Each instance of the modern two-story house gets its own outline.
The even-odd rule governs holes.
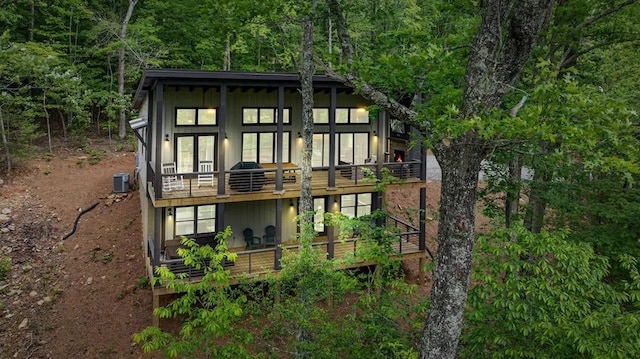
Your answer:
[[[140,118],[129,122],[139,140],[135,176],[139,185],[143,228],[142,244],[150,277],[155,267],[165,265],[196,280],[202,273],[184,265],[176,253],[182,235],[191,237],[201,244],[212,244],[216,232],[230,225],[234,233],[228,240],[228,247],[239,256],[228,267],[232,274],[257,276],[268,271],[278,271],[283,248],[295,248],[298,226],[294,219],[297,214],[300,194],[300,163],[302,144],[302,107],[298,74],[287,73],[257,73],[162,69],[144,72],[135,97],[135,104]],[[326,252],[328,258],[341,257],[358,249],[358,236],[346,241],[337,241],[336,230],[322,222],[323,212],[338,212],[355,217],[368,214],[382,205],[383,198],[374,192],[375,181],[364,180],[364,168],[368,168],[378,177],[385,167],[402,182],[393,185],[411,191],[420,198],[421,215],[414,224],[389,216],[388,223],[400,229],[396,248],[399,259],[426,258],[424,211],[426,207],[425,149],[420,146],[409,146],[411,128],[393,123],[383,111],[374,115],[367,110],[369,103],[345,86],[321,75],[314,77],[314,117],[312,191],[317,214],[314,226],[319,235],[314,244]],[[154,288],[154,305],[165,292],[161,286]]]

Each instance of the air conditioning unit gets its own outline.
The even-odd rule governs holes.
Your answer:
[[[127,173],[117,173],[113,175],[113,193],[125,193],[129,191],[129,174]]]

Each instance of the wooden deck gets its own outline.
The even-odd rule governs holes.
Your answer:
[[[242,192],[231,189],[229,185],[229,173],[225,178],[225,188],[224,195],[219,195],[217,185],[218,181],[217,174],[214,180],[214,186],[204,186],[198,187],[197,178],[184,178],[184,189],[161,192],[163,198],[155,198],[155,190],[151,182],[147,184],[154,207],[184,206],[191,205],[224,203],[263,200],[278,198],[298,198],[300,194],[300,187],[299,174],[291,178],[296,178],[296,181],[283,181],[283,191],[277,191],[274,181],[271,180],[264,184],[260,190],[251,192]],[[360,178],[348,178],[340,175],[340,171],[336,171],[335,182],[335,187],[328,187],[328,171],[317,170],[312,172],[312,191],[314,196],[319,196],[373,192],[376,182],[368,179]],[[426,186],[426,182],[413,177],[403,179],[402,185],[408,184],[414,187]]]
[[[236,253],[237,257],[234,263],[225,267],[232,275],[232,284],[245,277],[254,278],[262,278],[269,273],[276,275],[278,271],[275,270],[276,258],[276,247],[269,247],[269,248],[247,251],[242,248],[231,248],[230,251]],[[339,259],[354,259],[345,261],[340,267],[341,269],[361,267],[375,264],[375,262],[369,261],[355,260],[354,255],[359,242],[357,239],[351,239],[347,241],[338,241],[334,242],[334,258]],[[398,254],[392,258],[402,260],[419,259],[422,261],[426,259],[428,255],[426,251],[419,250],[416,237],[411,235],[410,240],[400,240],[392,245],[393,250]],[[195,282],[199,281],[202,275],[202,271],[193,270],[189,272],[189,269],[183,266],[179,266],[181,272],[189,273],[188,279]],[[298,249],[298,245],[293,243],[286,243],[282,245],[284,258],[291,253],[295,253]],[[319,239],[313,245],[316,250],[326,255],[328,252],[326,240]],[[163,295],[173,293],[163,286],[154,288],[154,295]]]

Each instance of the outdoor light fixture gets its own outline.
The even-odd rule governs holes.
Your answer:
[[[373,132],[373,136],[377,137],[377,131],[374,130]]]
[[[165,139],[164,140],[168,142],[170,141],[169,138],[169,134],[165,134]]]
[[[297,134],[299,139],[300,138],[302,137],[301,132],[298,132]]]
[[[294,206],[292,199],[290,197],[289,202],[289,206],[292,207]]]
[[[168,206],[167,211],[168,216],[172,216],[173,214],[172,208],[170,206],[169,208]]]

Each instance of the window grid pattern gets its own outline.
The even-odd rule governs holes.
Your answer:
[[[272,125],[277,124],[278,108],[243,108],[243,125]],[[290,108],[283,108],[283,117],[284,119],[283,124],[290,124]]]
[[[368,124],[370,123],[368,110],[359,106],[358,108],[336,108],[336,124]],[[329,124],[329,108],[314,108],[313,111],[314,124]]]
[[[355,194],[341,195],[341,213],[348,217],[355,218],[371,214],[372,202],[372,193],[362,193],[360,194]]]
[[[185,236],[201,234],[215,233],[216,205],[203,205],[199,206],[175,207],[175,236]]]
[[[277,133],[273,132],[244,132],[242,139],[242,161],[251,161],[261,163],[275,163],[277,158],[276,154],[277,144]],[[283,132],[283,162],[290,162],[290,132]]]
[[[176,116],[175,118],[176,126],[213,126],[217,125],[217,110],[214,108],[176,108]]]

